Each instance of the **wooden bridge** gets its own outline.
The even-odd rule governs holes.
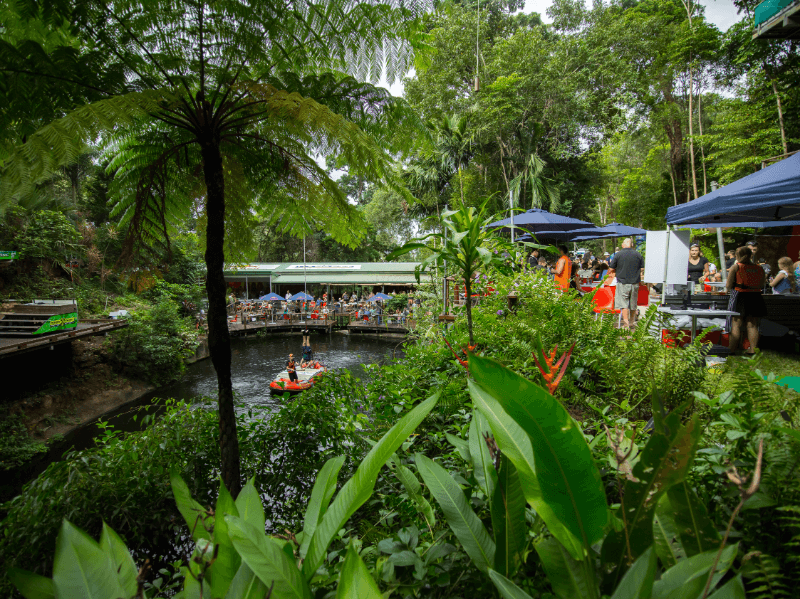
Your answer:
[[[125,327],[129,324],[124,320],[102,319],[81,320],[75,329],[71,330],[32,337],[0,337],[0,358],[54,346],[59,344],[68,343],[81,338],[99,335],[104,335],[111,331]]]

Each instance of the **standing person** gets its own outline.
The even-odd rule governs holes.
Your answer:
[[[754,240],[750,240],[745,244],[751,251],[751,263],[757,263],[756,257],[757,259],[758,243]]]
[[[554,269],[554,272],[556,284],[561,290],[567,292],[571,278],[572,263],[568,255],[568,250],[566,245],[559,245],[558,248],[561,254]]]
[[[539,251],[538,249],[534,249],[530,254],[528,258],[528,263],[530,267],[534,267],[534,268],[538,266],[539,258]]]
[[[687,281],[690,281],[696,284],[698,283],[700,277],[707,274],[709,261],[701,255],[699,243],[692,243],[690,246],[690,253],[688,263]]]
[[[286,367],[290,382],[297,382],[298,378],[296,371],[296,363],[294,357],[292,353],[290,353],[289,358],[287,362]]]
[[[733,249],[726,252],[725,271],[726,269],[726,271],[730,269],[736,261],[735,258]]]
[[[615,308],[620,309],[625,328],[630,329],[634,321],[637,310],[638,289],[640,285],[642,271],[644,267],[644,260],[641,254],[633,248],[633,242],[631,238],[626,238],[622,243],[622,249],[618,250],[608,266],[616,272],[617,282],[615,296]]]
[[[765,273],[761,267],[751,262],[752,251],[746,246],[736,249],[736,263],[731,267],[726,286],[730,294],[729,310],[740,314],[731,318],[729,349],[733,352],[737,352],[742,334],[742,324],[746,324],[747,338],[751,346],[747,353],[751,356],[755,351],[759,338],[759,328],[760,320],[767,312],[765,303],[762,296],[765,278]]]

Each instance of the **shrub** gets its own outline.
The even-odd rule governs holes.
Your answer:
[[[9,413],[3,409],[0,413],[0,470],[4,470],[19,466],[31,459],[35,454],[47,451],[46,444],[31,439],[20,415]]]
[[[134,312],[129,319],[129,325],[118,332],[112,337],[111,344],[115,358],[128,374],[148,381],[156,385],[161,385],[179,378],[185,370],[185,359],[194,354],[197,342],[197,334],[193,326],[186,320],[179,316],[177,303],[162,297],[151,309]]]

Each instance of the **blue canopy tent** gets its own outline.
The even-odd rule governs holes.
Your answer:
[[[259,296],[259,300],[264,301],[284,301],[284,298],[279,295],[275,293],[270,293],[260,297]]]
[[[289,301],[314,301],[314,298],[308,294],[303,292],[299,292],[289,298]]]
[[[587,234],[579,232],[578,236],[574,237],[571,241],[584,241],[598,239],[603,239],[617,237],[629,237],[637,235],[642,235],[646,234],[646,230],[617,223],[610,223],[605,226],[597,229],[598,230]]]
[[[674,226],[716,227],[739,226],[773,227],[780,226],[800,225],[800,152],[792,156],[718,189],[695,200],[678,206],[670,207],[667,212],[667,224]]]

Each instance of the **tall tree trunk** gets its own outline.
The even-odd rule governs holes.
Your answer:
[[[680,117],[669,116],[665,116],[664,123],[664,127],[670,146],[670,162],[676,190],[675,197],[682,195],[686,177],[683,165],[683,140],[682,123]],[[670,87],[666,87],[663,91],[665,99],[665,103],[674,107],[676,103]]]
[[[471,277],[468,276],[464,278],[465,284],[465,292],[466,296],[465,301],[469,338],[469,346],[474,348],[473,329],[471,297]]]
[[[775,78],[771,74],[765,63],[765,71],[771,82],[774,95],[776,99],[778,113],[780,130],[782,143],[783,153],[788,154],[788,148],[785,131],[783,113],[781,99],[777,87]]]
[[[689,125],[690,157],[692,180],[694,196],[693,199],[697,199],[698,195],[694,148],[693,127],[693,92],[693,68],[690,66],[689,75],[689,119],[688,123]]]
[[[706,157],[705,159],[703,140],[702,141],[703,133],[702,116],[701,101],[702,95],[698,92],[698,121],[700,137],[701,162],[703,173],[703,185],[704,195],[708,193],[707,180]]]
[[[238,496],[241,488],[239,448],[237,435],[231,372],[231,345],[226,312],[226,286],[223,273],[224,265],[225,204],[222,158],[217,140],[205,140],[201,147],[207,195],[206,202],[207,222],[205,258],[207,269],[206,286],[209,304],[208,324],[210,329],[208,339],[211,359],[217,374],[220,435],[221,469],[222,480],[234,498]]]

